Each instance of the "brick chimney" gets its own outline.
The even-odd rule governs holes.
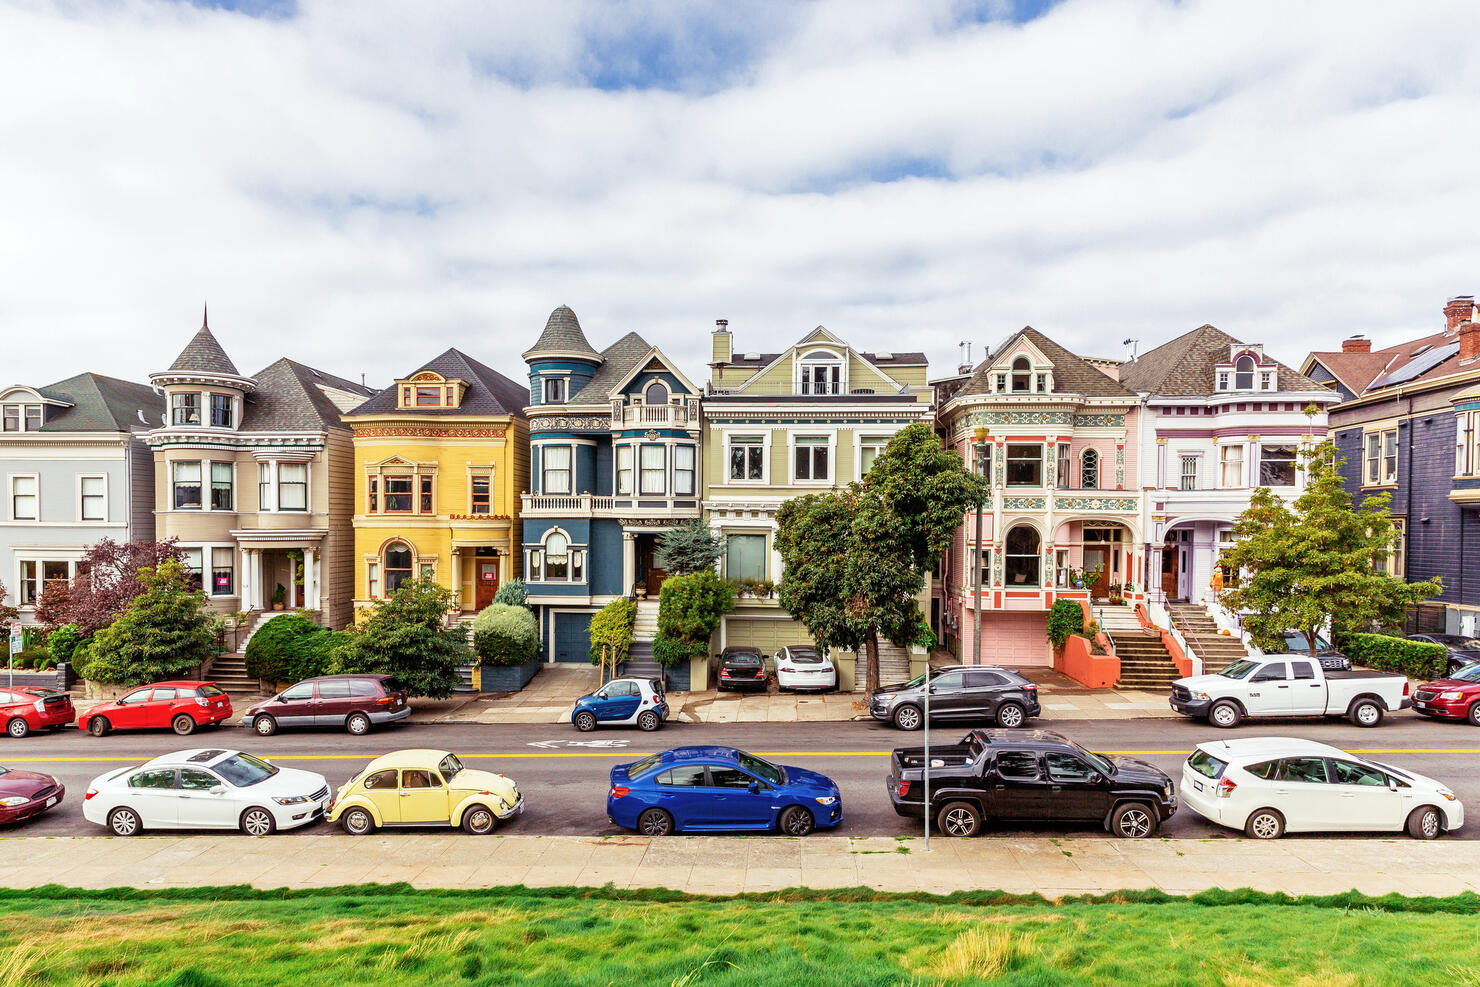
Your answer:
[[[1342,341],[1342,352],[1347,353],[1371,353],[1371,341],[1361,335],[1355,335]]]
[[[1459,348],[1459,362],[1461,366],[1469,366],[1480,362],[1480,323],[1471,321],[1458,326]]]
[[[1443,309],[1446,319],[1445,335],[1454,335],[1460,325],[1474,320],[1476,308],[1473,296],[1456,296],[1448,301]]]
[[[729,364],[732,359],[732,335],[728,331],[728,319],[716,319],[716,328],[712,334],[712,365],[720,365]]]

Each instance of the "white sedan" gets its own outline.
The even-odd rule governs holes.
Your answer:
[[[1407,832],[1413,837],[1426,840],[1463,827],[1463,805],[1449,788],[1430,778],[1354,755],[1321,743],[1291,738],[1249,738],[1199,744],[1184,764],[1180,791],[1184,804],[1214,823],[1244,831],[1251,838],[1275,839],[1287,832]]]
[[[830,659],[810,646],[787,646],[776,652],[774,658],[778,690],[815,690],[820,691],[837,688],[837,671]]]
[[[145,763],[96,777],[84,794],[83,811],[86,820],[106,827],[117,836],[132,836],[146,829],[181,829],[238,828],[247,835],[258,836],[307,825],[323,817],[330,803],[330,789],[324,776],[308,771],[280,768],[254,755],[225,749],[194,749],[163,755]]]

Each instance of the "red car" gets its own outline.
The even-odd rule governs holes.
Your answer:
[[[40,814],[61,803],[65,794],[64,786],[54,777],[40,773],[16,770],[0,767],[0,824],[17,822]]]
[[[0,689],[0,722],[10,737],[25,738],[31,731],[59,729],[72,723],[76,713],[69,694],[58,690],[39,687],[17,687],[8,689]]]
[[[1423,684],[1414,692],[1414,708],[1418,713],[1436,718],[1457,719],[1467,719],[1470,724],[1480,726],[1480,664],[1473,664],[1454,672],[1448,677]]]
[[[232,707],[228,695],[213,683],[194,681],[170,681],[139,687],[114,701],[93,706],[78,717],[78,727],[100,737],[115,729],[172,729],[179,735],[188,735],[201,726],[218,724],[232,716]]]

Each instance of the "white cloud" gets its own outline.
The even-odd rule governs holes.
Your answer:
[[[1147,348],[1207,321],[1292,361],[1360,330],[1384,343],[1435,326],[1445,297],[1480,290],[1473,230],[1480,67],[1471,51],[1480,9],[1461,1],[1404,8],[1364,1],[1305,4],[1072,0],[1025,24],[974,21],[960,2],[670,5],[666,3],[408,4],[305,0],[293,16],[258,18],[175,3],[31,3],[1,8],[0,129],[0,326],[5,379],[42,383],[86,369],[139,379],[168,363],[192,333],[203,298],[228,352],[249,372],[283,355],[381,383],[454,344],[519,379],[525,349],[554,305],[571,303],[598,347],[636,329],[703,376],[707,329],[726,316],[743,350],[775,349],[822,322],[864,347],[926,349],[940,373],[955,363],[960,338],[988,344],[1029,322],[1084,352],[1118,356],[1128,334]]]

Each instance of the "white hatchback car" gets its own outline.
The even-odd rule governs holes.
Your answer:
[[[302,770],[280,768],[251,754],[225,749],[193,749],[163,755],[140,765],[96,777],[84,793],[83,814],[88,821],[105,826],[116,836],[132,836],[146,829],[185,829],[238,828],[247,835],[258,836],[307,825],[323,817],[330,803],[330,789],[323,775]]]
[[[1254,839],[1275,839],[1287,832],[1407,832],[1415,838],[1430,839],[1463,826],[1463,806],[1450,789],[1430,778],[1366,759],[1314,741],[1285,738],[1249,738],[1200,744],[1184,762],[1180,792],[1185,805],[1214,823],[1241,830]]]
[[[778,689],[783,690],[812,690],[821,691],[836,688],[838,683],[836,669],[830,659],[810,646],[786,646],[773,655]]]

